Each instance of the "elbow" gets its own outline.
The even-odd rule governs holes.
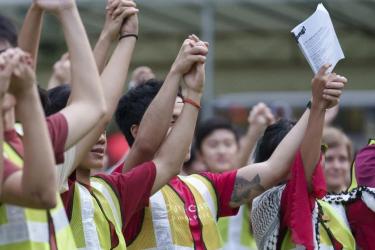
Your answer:
[[[25,187],[24,185],[24,190],[26,190],[26,194],[31,198],[36,207],[43,209],[51,209],[56,207],[57,203],[57,186],[56,182],[46,181],[40,181],[38,184],[34,183],[28,183]]]
[[[49,191],[43,190],[45,191],[35,192],[32,196],[34,197],[35,203],[39,206],[44,209],[51,209],[56,207],[57,203],[57,196],[55,192]]]

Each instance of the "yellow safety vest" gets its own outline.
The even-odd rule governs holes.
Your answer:
[[[59,194],[57,194],[57,204],[56,208],[48,210],[42,209],[35,209],[27,208],[5,204],[0,204],[0,249],[9,250],[50,250],[50,237],[48,220],[52,220],[55,233],[56,244],[59,250],[72,249],[77,249],[74,240],[64,208]],[[23,160],[17,153],[8,143],[4,142],[3,147],[4,157],[10,160],[15,165],[21,168],[23,167]]]
[[[250,228],[250,224],[249,209],[248,205],[242,205],[237,215],[228,217],[220,218],[218,222],[218,226],[224,243],[223,249],[249,250],[256,250],[257,248],[255,240],[251,232]]]
[[[355,241],[350,229],[342,219],[331,206],[331,205],[326,202],[320,200],[316,202],[321,210],[323,222],[319,222],[319,238],[318,236],[319,244],[319,249],[316,245],[318,244],[316,235],[314,233],[314,239],[315,249],[328,250],[333,250],[333,244],[332,240],[334,239],[337,241],[343,246],[343,250],[352,250],[356,249]],[[293,243],[290,230],[289,229],[286,235],[283,240],[281,248],[282,250],[296,249],[297,246]],[[313,220],[313,225],[317,224]]]
[[[141,231],[133,242],[128,243],[128,250],[149,249],[170,249],[189,250],[194,249],[194,245],[192,236],[189,225],[189,219],[186,214],[184,204],[178,194],[168,184],[150,198],[150,206],[145,208],[145,212]],[[196,203],[196,207],[190,209],[197,209],[198,215],[202,225],[202,235],[204,243],[207,249],[218,249],[222,248],[222,242],[219,231],[216,224],[218,212],[217,199],[213,185],[206,179],[199,175],[192,175],[188,177],[179,176],[180,180],[186,184],[192,193]]]
[[[126,244],[121,230],[122,226],[120,208],[117,198],[113,191],[105,181],[99,178],[93,177],[91,180],[92,193],[84,186],[76,182],[74,188],[74,192],[70,223],[78,249],[85,249],[89,250],[94,249],[105,249],[126,250]],[[111,231],[110,229],[111,223],[116,233],[118,240],[118,244],[112,244]]]

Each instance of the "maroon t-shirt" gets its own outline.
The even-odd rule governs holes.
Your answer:
[[[57,164],[64,163],[64,149],[68,133],[68,125],[64,115],[58,113],[45,119],[47,123],[49,133]],[[4,139],[17,153],[23,159],[24,151],[22,141],[20,137],[14,129],[4,132]],[[16,166],[8,159],[4,159],[4,167],[3,182],[12,174],[20,170],[20,166]]]
[[[22,159],[23,156],[23,148],[21,139],[20,139],[15,130],[9,130],[4,133],[4,141],[6,141],[16,152]],[[3,183],[9,176],[18,171],[20,171],[22,166],[17,166],[8,159],[5,156],[4,161],[4,166],[3,181],[2,179]]]
[[[68,134],[68,125],[65,117],[62,113],[58,113],[46,118],[46,120],[48,129],[55,157],[56,163],[59,164],[64,162],[64,149]],[[18,153],[21,158],[23,158],[24,152],[22,141],[21,139],[14,129],[4,132],[4,140]],[[4,163],[4,171],[3,182],[11,175],[16,172],[21,170],[20,166],[15,166],[12,162],[5,158]],[[50,246],[51,250],[57,249],[55,236],[54,229],[51,218],[48,218],[50,233]]]
[[[375,212],[369,209],[365,203],[359,197],[355,202],[348,204],[346,208],[346,212],[349,223],[357,244],[361,249],[375,249]],[[359,186],[364,186],[372,188],[375,188],[375,145],[369,145],[362,149],[357,155],[355,160],[356,174],[357,182]]]
[[[56,114],[49,116],[46,120],[53,149],[55,155],[56,163],[60,164],[64,162],[64,156],[65,146],[68,134],[68,124],[66,119],[64,115],[60,113],[56,113]]]
[[[201,175],[207,179],[213,186],[216,192],[218,201],[218,217],[232,216],[237,214],[239,208],[233,208],[229,206],[236,176],[237,170],[219,174],[213,173],[202,173]],[[197,206],[193,194],[186,184],[177,177],[175,177],[169,182],[169,186],[177,193],[184,203],[186,214],[189,219],[189,225],[196,249],[205,249],[202,233],[202,224],[197,213],[197,209],[188,209],[193,206]],[[149,204],[145,204],[142,210],[134,214],[127,226],[122,228],[127,244],[131,244],[135,239],[141,230],[143,222],[144,212],[144,207]]]
[[[123,229],[127,226],[131,218],[143,208],[148,205],[149,199],[151,195],[151,191],[155,181],[156,175],[156,167],[154,163],[150,161],[137,166],[128,172],[124,174],[125,173],[112,173],[111,175],[103,174],[96,175],[101,178],[107,182],[115,191],[118,194],[123,224]]]

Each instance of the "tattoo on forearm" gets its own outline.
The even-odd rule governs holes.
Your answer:
[[[242,204],[248,201],[252,195],[265,191],[265,188],[259,183],[261,183],[261,179],[258,173],[254,178],[250,181],[242,177],[238,176],[235,181],[234,188],[231,199],[231,202],[238,205]]]

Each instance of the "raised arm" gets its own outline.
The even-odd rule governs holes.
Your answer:
[[[71,67],[72,92],[70,98],[68,106],[61,111],[68,123],[68,135],[65,147],[67,149],[74,145],[93,128],[104,114],[106,110],[99,75],[86,33],[78,12],[77,6],[73,0],[60,1],[40,0],[35,0],[37,6],[56,15],[60,21],[62,25],[69,52]]]
[[[196,55],[197,61],[201,61],[195,64],[189,73],[184,78],[187,88],[187,92],[186,99],[191,100],[185,103],[181,114],[172,130],[167,137],[165,141],[161,146],[154,160],[157,170],[156,178],[151,192],[154,193],[167,183],[170,179],[177,175],[180,171],[187,154],[192,141],[193,136],[199,111],[200,109],[190,103],[200,104],[205,78],[205,64],[201,63],[206,57],[201,55]],[[207,49],[203,43],[198,43],[198,46]]]
[[[173,109],[175,103],[180,81],[184,75],[189,71],[194,63],[199,62],[204,62],[207,51],[207,47],[199,46],[191,46],[192,40],[186,38],[165,80],[163,85],[143,116],[137,135],[130,151],[125,161],[123,172],[127,172],[132,168],[146,161],[152,160],[164,139],[169,128]]]
[[[8,52],[0,53],[0,102],[1,106],[0,137],[1,148],[0,151],[0,181],[3,182],[4,164],[3,146],[4,138],[4,127],[5,119],[3,118],[6,112],[9,112],[9,105],[5,101],[5,96],[8,91],[10,80],[12,74],[14,69],[18,62],[18,57],[10,57],[11,53]],[[2,183],[0,186],[0,196],[2,193]]]
[[[78,144],[75,162],[76,166],[84,156],[95,143],[107,125],[111,120],[124,88],[132,56],[136,43],[136,39],[133,35],[120,40],[114,52],[104,70],[101,76],[101,80],[103,85],[104,96],[107,108],[107,113],[85,137]],[[129,7],[123,8],[119,6],[122,11],[118,17],[122,21],[114,20],[118,23],[112,23],[112,25],[118,25],[123,34],[138,34],[138,18],[137,14],[138,10],[133,7]],[[122,27],[121,26],[125,18],[125,21]]]
[[[48,87],[47,88],[48,90],[64,84],[70,84],[71,82],[71,67],[68,53],[64,53],[61,57],[54,65],[53,67],[53,71],[48,83]]]
[[[241,139],[240,144],[240,148],[234,163],[234,166],[239,167],[246,166],[257,142],[261,137],[268,126],[274,123],[274,118],[270,109],[263,103],[259,103],[254,106],[250,113],[248,118],[249,126],[245,136]]]
[[[326,109],[332,104],[329,102],[335,102],[341,95],[341,89],[347,81],[346,79],[335,74],[326,74],[326,71],[329,67],[329,65],[325,65],[319,71],[312,81],[312,92],[313,96],[310,115],[305,135],[302,141],[301,148],[301,154],[306,178],[309,190],[312,191],[312,179],[315,168],[319,160],[321,152],[321,140],[323,131]],[[328,100],[323,99],[324,94],[327,99]],[[327,87],[331,89],[324,89]]]
[[[21,49],[30,54],[33,59],[33,68],[36,70],[38,53],[40,41],[41,32],[42,28],[43,16],[44,11],[36,5],[37,4],[32,3],[27,13],[20,32],[18,40],[18,44]]]
[[[97,42],[94,48],[94,56],[98,67],[99,73],[102,73],[105,67],[109,54],[112,45],[120,36],[120,29],[123,23],[125,18],[134,14],[138,13],[138,9],[136,9],[136,3],[132,0],[107,0],[106,13],[105,23],[103,29]],[[132,30],[123,29],[124,34]],[[138,26],[136,31],[134,29],[134,34],[138,35]],[[129,70],[123,70],[126,72]]]
[[[303,140],[309,119],[310,111],[308,108],[297,123],[281,142],[275,150],[270,159],[264,162],[250,165],[241,169],[238,171],[232,196],[231,206],[235,207],[250,201],[258,195],[281,182],[286,178],[295,155]],[[324,87],[325,94],[321,93],[323,99],[330,101],[333,100],[339,101],[337,95],[331,95],[331,90],[341,90],[344,86],[335,86],[332,89],[330,84]]]
[[[16,53],[20,59],[14,71],[14,76],[10,88],[11,93],[17,98],[16,112],[19,119],[23,126],[23,131],[24,165],[23,170],[15,173],[8,177],[3,186],[3,193],[1,197],[2,202],[23,206],[39,208],[53,208],[56,204],[57,187],[56,180],[56,170],[53,151],[43,111],[39,99],[34,72],[30,64],[24,63],[28,60],[26,55],[22,52],[17,50]]]

